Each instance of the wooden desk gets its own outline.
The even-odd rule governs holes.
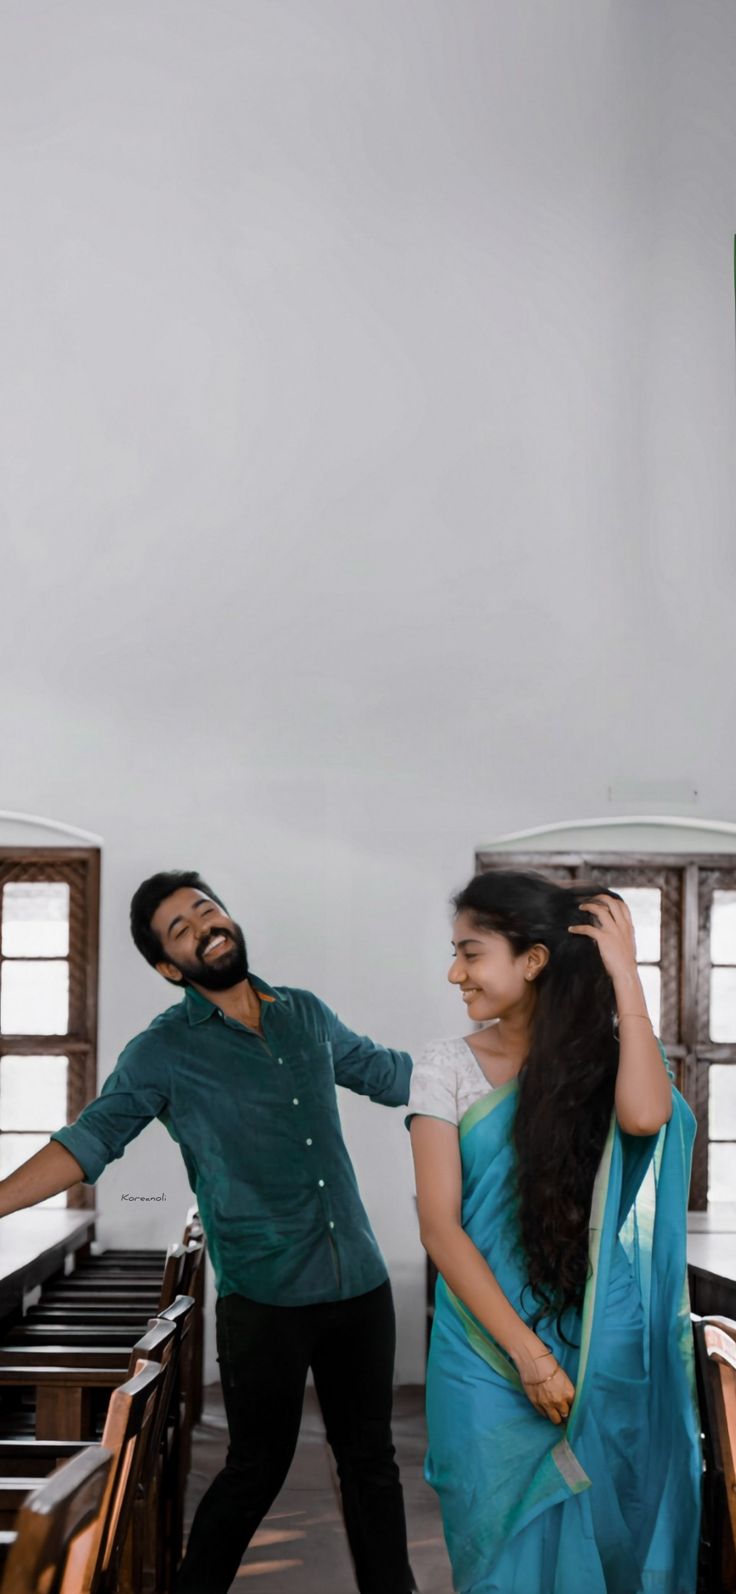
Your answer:
[[[713,1205],[707,1213],[688,1213],[688,1240],[687,1247],[691,1308],[698,1315],[724,1315],[736,1320],[736,1204],[721,1203]]]
[[[88,1210],[41,1209],[31,1208],[0,1218],[0,1318],[15,1312],[21,1307],[23,1294],[63,1269],[66,1256],[88,1245],[95,1235],[95,1212]]]

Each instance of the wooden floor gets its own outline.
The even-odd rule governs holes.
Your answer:
[[[307,1396],[298,1449],[287,1483],[248,1551],[233,1587],[253,1594],[355,1594],[355,1584],[342,1523],[329,1452],[314,1395],[310,1389]],[[452,1586],[436,1498],[423,1479],[422,1468],[426,1441],[422,1389],[408,1386],[396,1392],[394,1435],[405,1495],[412,1565],[421,1594],[451,1594]],[[226,1426],[219,1384],[206,1387],[203,1423],[195,1432],[186,1508],[186,1530],[200,1497],[225,1460]]]

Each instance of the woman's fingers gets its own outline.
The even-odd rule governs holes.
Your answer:
[[[541,1414],[557,1425],[561,1423],[567,1415],[566,1411],[553,1401],[545,1400],[538,1403],[537,1408]]]
[[[588,899],[579,906],[594,919],[593,925],[572,925],[568,927],[568,934],[586,936],[595,942],[608,973],[612,977],[621,969],[631,973],[631,965],[635,963],[636,955],[633,921],[626,905],[615,900],[602,898]]]
[[[580,911],[584,911],[594,916],[610,911],[607,904],[603,898],[595,898],[579,903]]]
[[[567,1420],[575,1392],[574,1387],[562,1368],[558,1367],[553,1376],[543,1382],[525,1386],[526,1391],[532,1403],[538,1411],[555,1425],[560,1425]]]
[[[630,927],[633,923],[632,917],[628,905],[622,900],[603,894],[578,904],[580,909],[594,914],[601,913],[608,916],[614,923],[626,928]]]

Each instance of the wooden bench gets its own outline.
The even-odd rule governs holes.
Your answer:
[[[0,1584],[0,1594],[34,1594],[50,1586],[51,1575],[57,1571],[60,1594],[80,1594],[83,1586],[75,1560],[70,1568],[70,1559],[86,1533],[95,1533],[102,1519],[113,1459],[108,1449],[86,1450],[73,1458],[51,1479],[19,1507],[16,1531],[0,1534],[0,1551],[5,1567]]]
[[[696,1369],[703,1435],[705,1463],[699,1594],[733,1594],[736,1589],[736,1321],[715,1315],[708,1318],[693,1317],[693,1326],[696,1354]]]
[[[138,1359],[133,1373],[110,1397],[100,1448],[114,1457],[106,1501],[107,1509],[96,1533],[88,1535],[76,1554],[82,1560],[84,1570],[80,1588],[103,1588],[126,1594],[140,1594],[143,1584],[145,1510],[158,1484],[158,1452],[171,1389],[176,1334],[172,1325],[160,1325],[156,1347],[161,1360]],[[0,1519],[6,1526],[8,1513],[21,1506],[23,1495],[41,1488],[40,1474],[68,1458],[69,1442],[47,1442],[41,1446],[29,1441],[12,1441],[0,1447],[0,1470],[8,1463],[10,1471],[0,1478]]]

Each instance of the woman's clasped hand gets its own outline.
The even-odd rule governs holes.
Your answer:
[[[567,1421],[575,1393],[575,1388],[565,1371],[551,1351],[546,1350],[536,1357],[516,1363],[525,1394],[537,1411],[558,1426]]]

